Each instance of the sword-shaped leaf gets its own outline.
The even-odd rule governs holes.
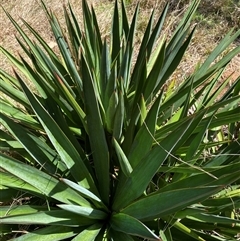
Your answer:
[[[15,238],[14,239],[14,240],[19,241],[43,241],[41,240],[48,241],[58,241],[68,239],[74,236],[75,236],[78,231],[78,229],[72,227],[54,226],[48,226],[50,227],[46,227],[32,231],[28,233]]]
[[[18,215],[14,216],[7,216],[0,218],[1,224],[21,224],[21,225],[25,224],[30,225],[34,224],[45,225],[68,226],[74,227],[90,225],[95,222],[94,221],[94,220],[63,210],[54,210],[52,211],[42,211],[34,213]]]
[[[29,165],[23,163],[1,153],[0,152],[1,168],[14,175],[19,179],[24,181],[34,187],[34,191],[38,191],[39,194],[43,194],[47,197],[50,197],[67,204],[73,204],[74,202],[84,206],[91,206],[89,202],[82,197],[75,191],[71,189],[63,183],[59,182],[59,180]]]
[[[90,226],[85,229],[73,239],[71,240],[74,241],[83,241],[81,240],[88,241],[94,241],[101,230],[103,225],[100,223],[96,223]]]
[[[81,157],[73,145],[62,131],[57,124],[40,103],[27,87],[19,76],[17,74],[17,77],[29,101],[39,120],[40,121],[53,145],[61,158],[74,177],[76,181],[84,187],[89,189],[96,194],[96,187],[90,174]]]
[[[111,228],[115,229],[114,230],[129,234],[135,236],[137,236],[148,239],[149,240],[160,240],[158,236],[155,234],[146,226],[138,220],[133,217],[130,216],[123,213],[117,213],[119,214],[114,214],[111,218]]]
[[[139,197],[142,194],[152,178],[162,164],[171,153],[184,143],[189,137],[201,120],[204,114],[204,111],[196,116],[189,119],[181,125],[176,129],[168,136],[157,146],[156,146],[144,156],[132,172],[128,178],[120,183],[115,194],[113,206],[114,210],[118,210],[124,207],[129,204],[135,199]],[[124,195],[124,193],[128,193],[128,195]]]
[[[85,60],[84,56],[82,56],[82,70],[85,74],[83,80],[83,86],[85,103],[87,124],[88,128],[88,133],[92,152],[95,168],[96,174],[98,181],[98,189],[104,203],[108,205],[109,199],[109,156],[107,143],[103,126],[103,121],[101,117],[97,95],[96,91],[97,91],[94,81],[92,77],[88,66]]]
[[[59,204],[57,206],[64,210],[77,214],[81,216],[86,217],[90,219],[100,220],[104,220],[106,218],[107,214],[108,213],[103,212],[103,211],[87,207],[82,207],[77,205]]]

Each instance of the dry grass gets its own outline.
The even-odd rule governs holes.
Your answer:
[[[176,72],[174,77],[180,80],[193,71],[195,66],[199,61],[203,61],[209,53],[228,30],[232,27],[239,28],[240,21],[238,17],[240,6],[233,4],[233,0],[225,0],[211,1],[203,0],[195,19],[199,24],[192,42],[181,64]],[[39,0],[27,1],[29,0],[21,0],[21,3],[15,0],[0,0],[1,5],[12,15],[17,22],[21,25],[21,17],[29,23],[39,32],[50,45],[54,46],[54,40]],[[0,45],[16,54],[21,53],[21,49],[14,36],[18,35],[15,29],[0,8]],[[102,0],[96,1],[87,1],[94,5],[97,13],[98,19],[101,29],[103,35],[108,35],[113,7],[113,1]],[[136,44],[137,45],[142,36],[142,32],[146,24],[152,9],[156,9],[156,15],[159,15],[166,1],[154,0],[140,0],[141,14],[139,20],[138,34]],[[190,1],[184,0],[179,0],[177,4],[172,0],[168,22],[174,20],[171,28],[168,29],[166,33],[170,36],[175,25],[181,15],[181,13],[187,6]],[[63,23],[63,16],[62,5],[67,4],[68,0],[45,0],[46,5],[58,16],[59,20]],[[240,56],[237,56],[228,67],[225,73],[225,77],[234,72],[232,79],[236,78],[240,73],[239,66],[240,60]],[[81,1],[75,0],[69,0],[81,23]],[[0,52],[0,67],[11,73],[11,65]],[[137,0],[128,1],[128,12],[132,13]],[[240,44],[236,42],[232,46],[232,48]]]

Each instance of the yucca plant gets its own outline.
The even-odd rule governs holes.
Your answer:
[[[237,240],[240,232],[239,209],[240,150],[239,135],[240,108],[239,103],[240,77],[220,96],[221,91],[227,88],[229,79],[224,80],[220,87],[218,83],[224,69],[234,56],[240,52],[240,46],[224,54],[222,59],[215,61],[239,35],[240,31],[228,34],[211,53],[204,63],[196,67],[195,71],[181,83],[172,77],[190,43],[194,31],[189,24],[200,1],[194,0],[170,40],[161,34],[168,7],[167,5],[154,25],[154,13],[151,15],[138,51],[135,49],[134,38],[136,30],[139,4],[130,23],[128,19],[123,1],[120,8],[115,1],[111,33],[109,37],[102,39],[94,9],[89,9],[86,0],[82,0],[84,26],[80,27],[70,5],[64,9],[67,31],[66,37],[55,16],[43,5],[60,51],[55,53],[29,24],[23,20],[24,24],[36,38],[32,41],[24,31],[6,11],[6,14],[21,35],[17,40],[27,56],[17,58],[1,46],[1,50],[14,66],[14,77],[0,69],[1,108],[0,117],[1,126],[0,193],[1,200],[0,213],[2,240],[12,239],[19,240],[85,240],[180,240]],[[133,61],[133,54],[137,54],[136,62]],[[30,89],[29,84],[35,87]]]

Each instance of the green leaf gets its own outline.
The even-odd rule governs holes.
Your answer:
[[[73,60],[67,44],[65,40],[62,32],[58,22],[54,16],[52,14],[50,21],[51,19],[50,23],[52,28],[52,32],[53,32],[57,42],[67,69],[68,69],[69,73],[81,90],[82,85],[82,81],[78,72],[75,64]]]
[[[148,23],[141,45],[140,49],[138,53],[137,61],[135,65],[135,67],[133,71],[132,78],[135,86],[136,88],[139,84],[138,75],[139,70],[141,70],[142,65],[145,61],[145,58],[149,59],[150,56],[155,43],[157,39],[158,39],[162,29],[167,13],[169,4],[167,3],[160,16],[152,32],[152,28],[154,17],[154,10],[153,12]]]
[[[83,13],[83,17],[84,27],[86,38],[86,44],[85,48],[88,52],[88,56],[91,61],[89,61],[89,65],[90,69],[95,69],[96,72],[99,73],[100,65],[99,66],[99,61],[101,54],[102,44],[100,35],[100,31],[98,26],[95,14],[93,8],[92,9],[92,15],[91,13],[87,3],[86,0],[83,0],[82,3]]]
[[[182,37],[182,33],[186,31],[187,28],[188,30],[191,21],[196,11],[199,4],[200,4],[200,0],[195,0],[197,1],[192,1],[192,2],[188,9],[181,20],[177,27],[169,44],[167,51],[167,55],[169,55],[173,48],[175,47],[176,43],[180,42],[180,40]]]
[[[128,91],[129,85],[130,77],[129,77],[131,65],[132,50],[129,46],[129,44],[127,44],[125,51],[123,54],[121,66],[119,72],[118,78],[124,83],[123,85],[126,92]]]
[[[127,241],[134,241],[134,239],[129,235],[125,233],[116,231],[117,230],[111,229],[110,228],[110,232],[109,230],[111,236],[113,240],[114,241],[122,240]]]
[[[203,213],[200,213],[196,214],[187,216],[188,219],[197,221],[201,222],[212,223],[220,224],[219,223],[225,224],[229,224],[233,226],[240,223],[240,220],[236,219],[229,218],[224,216],[209,214]]]
[[[191,78],[189,82],[190,82],[189,85],[188,93],[184,102],[182,103],[184,103],[182,108],[181,111],[181,116],[180,114],[179,119],[184,119],[184,117],[188,116],[188,112],[191,106],[191,98],[193,90],[193,78]],[[194,96],[193,98],[195,98]]]
[[[62,93],[66,95],[65,90],[62,90],[61,86],[59,82],[61,82],[55,77],[57,76],[59,77],[73,97],[77,96],[76,95],[71,87],[72,83],[73,85],[71,78],[69,78],[69,74],[67,73],[65,68],[61,63],[56,61],[57,60],[51,60],[46,54],[40,47],[36,45],[34,50],[37,54],[37,56],[31,56],[32,61],[36,64],[34,65],[40,65],[39,68],[39,72],[49,80],[47,82],[32,71],[31,68],[23,58],[22,57],[22,62],[23,60],[25,66],[31,74],[31,76],[29,73],[29,79],[30,77],[37,87],[41,84],[41,86],[44,90],[45,92],[49,92],[48,88],[50,87],[53,92],[55,93],[56,89],[58,90],[59,94]]]
[[[40,124],[29,114],[28,113],[24,113],[23,110],[20,109],[12,106],[11,104],[8,104],[0,100],[0,103],[1,107],[0,112],[5,114],[6,115],[10,117],[14,117],[15,120],[20,122],[25,125],[36,130],[37,129],[41,130],[42,128]]]
[[[57,206],[64,210],[74,213],[75,213],[81,216],[86,217],[90,219],[97,219],[104,220],[106,218],[107,214],[104,212],[100,210],[95,209],[87,207],[83,207],[76,205],[58,204]]]
[[[133,93],[132,99],[133,100],[129,101],[129,105],[125,103],[128,102],[124,100],[125,107],[125,111],[126,119],[129,123],[127,127],[125,132],[125,136],[123,144],[123,150],[127,156],[130,150],[136,129],[136,124],[139,120],[140,116],[139,105],[143,91],[144,87],[144,83],[146,79],[147,70],[146,63],[146,59],[145,57],[145,62],[143,62],[141,67],[139,67],[139,71],[138,74],[137,79],[139,83]]]
[[[166,60],[165,58],[165,62],[162,69],[157,81],[156,86],[156,88],[157,92],[160,88],[171,75],[175,70],[179,64],[186,50],[189,45],[193,35],[195,28],[194,28],[189,35],[183,44],[184,45],[180,45],[181,43],[182,42],[178,42],[176,47],[174,48],[169,56],[168,55]],[[185,38],[184,33],[182,37],[184,40]]]
[[[78,33],[79,28],[77,31],[76,27],[75,22],[76,19],[69,3],[68,6],[70,11],[70,15],[68,12],[66,6],[64,6],[64,14],[67,27],[69,38],[70,36],[71,48],[71,52],[72,52],[74,56],[74,60],[76,60],[78,55],[78,52],[80,45],[81,34],[80,31]],[[70,17],[71,16],[73,20],[73,24]]]
[[[14,216],[7,216],[0,218],[0,222],[3,224],[18,224],[25,225],[23,224],[31,225],[35,224],[40,225],[49,225],[64,226],[68,226],[75,227],[89,225],[93,223],[94,221],[85,217],[82,217],[76,214],[63,210],[56,210],[52,211],[42,211],[34,213],[18,215]]]
[[[57,155],[47,144],[36,136],[34,135],[24,128],[23,128],[15,122],[0,113],[0,121],[3,126],[8,129],[8,130],[21,144],[25,149],[33,158],[36,162],[40,164],[42,168],[46,169],[49,173],[55,173],[56,171],[56,167],[59,163],[59,167],[61,171],[64,171],[66,167],[59,162]]]
[[[85,229],[73,239],[71,240],[74,241],[83,241],[81,240],[88,241],[94,241],[97,236],[101,230],[102,228],[102,224],[100,223],[96,223],[90,226]]]
[[[65,95],[67,99],[67,100],[75,110],[81,120],[83,125],[85,128],[85,130],[87,130],[86,123],[85,124],[86,115],[82,109],[72,95],[68,90],[61,79],[58,75],[55,75],[57,79],[61,86],[61,89]]]
[[[180,222],[179,223],[178,221],[174,223],[173,226],[182,232],[193,238],[194,238],[194,240],[204,241],[206,240],[202,238],[193,230],[184,225]]]
[[[176,182],[174,182],[166,186],[161,189],[161,192],[169,191],[177,189],[186,188],[192,188],[198,186],[206,186],[221,185],[225,186],[232,182],[236,180],[236,176],[238,175],[239,163],[234,163],[236,164],[231,164],[224,166],[219,166],[218,168],[214,167],[211,172],[209,168],[209,172],[204,169],[206,168],[201,168],[197,166],[192,166],[192,168],[195,168],[201,171],[202,171],[202,174],[192,175],[187,178],[185,178]],[[160,170],[158,171],[161,171],[161,167]]]
[[[212,117],[207,120],[205,124],[202,128],[194,138],[186,154],[186,157],[184,159],[185,163],[187,161],[189,161],[194,158],[195,155],[199,149],[199,147],[201,143],[202,142],[212,120],[214,115],[212,115]]]
[[[111,224],[111,228],[117,231],[118,231],[132,235],[137,236],[151,240],[160,240],[158,236],[156,235],[142,223],[138,220],[133,217],[130,216],[122,213],[117,213],[119,214],[114,214],[111,218],[110,222]]]
[[[239,112],[240,108],[236,107],[232,112],[228,108],[227,110],[227,114],[224,110],[224,113],[215,114],[215,119],[214,117],[209,125],[209,129],[237,121],[239,120],[239,114],[234,114]],[[157,130],[155,136],[156,140],[161,140],[175,128],[186,120],[187,119],[182,119],[184,120],[180,120],[176,123],[172,123],[167,125]],[[231,103],[236,104],[239,98],[240,97],[236,96],[232,98],[225,101],[219,102],[212,106],[206,109],[206,114],[210,115],[210,116],[217,110],[221,109],[225,106],[228,106],[230,102]],[[184,94],[180,92],[180,93],[174,96],[171,101],[173,103],[168,103],[166,106],[164,102],[161,106],[161,110],[167,110],[164,108],[171,108],[171,104],[173,104],[175,100],[176,101],[177,101],[181,98],[183,98]],[[194,132],[195,133],[199,132],[204,125],[208,122],[208,118],[203,118],[203,119],[196,128]],[[164,112],[162,113],[164,113],[163,117],[164,117],[162,120],[160,116],[158,119],[158,124],[162,124],[161,122],[167,118],[169,118],[168,113]],[[174,106],[178,106],[179,105],[175,102]]]
[[[161,231],[159,233],[162,240],[163,241],[172,241],[172,239],[167,239],[167,238],[163,230],[159,230]],[[169,230],[165,230],[165,232],[167,231]]]
[[[162,164],[166,159],[177,147],[181,146],[200,122],[204,114],[204,111],[198,115],[190,118],[176,129],[160,143],[156,146],[144,156],[136,167],[132,172],[129,178],[123,181],[119,184],[114,198],[113,209],[118,210],[124,207],[129,204],[135,199],[139,197],[142,194],[152,178]],[[128,195],[124,195],[124,193],[128,193]],[[151,165],[148,164],[151,162]]]
[[[135,33],[137,22],[138,15],[139,11],[139,3],[137,3],[134,14],[132,20],[128,34],[126,42],[127,42],[130,48],[130,50],[133,46]]]
[[[17,88],[11,83],[10,83],[8,79],[2,78],[0,78],[1,79],[0,84],[0,90],[9,97],[16,101],[18,103],[22,104],[25,108],[29,110],[30,108],[30,106],[27,99],[22,91],[21,91]]]
[[[78,230],[75,229],[71,227],[66,227],[60,226],[62,227],[54,226],[48,226],[50,227],[46,227],[36,230],[32,231],[29,233],[14,238],[14,240],[19,241],[43,241],[41,240],[48,241],[53,241],[64,240],[72,237],[75,236]]]
[[[87,198],[91,198],[90,199],[98,202],[101,203],[101,199],[100,199],[95,195],[87,189],[81,186],[76,183],[75,183],[70,180],[63,178],[59,179],[62,181],[70,187],[80,193]]]
[[[166,41],[164,41],[161,45],[160,43],[157,51],[155,54],[156,59],[155,62],[152,56],[152,58],[150,60],[147,67],[148,67],[148,74],[144,90],[143,90],[145,98],[147,99],[149,103],[152,101],[154,90],[156,86],[156,81],[161,72],[164,62],[165,55]],[[153,61],[154,61],[154,63],[152,63]]]
[[[5,82],[9,83],[11,87],[12,86],[13,86],[17,88],[18,90],[20,87],[20,85],[18,81],[11,75],[5,71],[1,69],[0,70],[0,75],[1,77],[4,81]],[[0,50],[2,50],[2,48],[0,45]],[[23,95],[25,98],[25,99],[27,98]],[[4,51],[6,51],[5,48]]]
[[[120,19],[119,16],[118,5],[117,0],[115,2],[113,17],[112,24],[112,25],[111,44],[111,50],[112,56],[111,54],[112,60],[112,62],[118,57],[119,60],[120,45],[120,39],[121,39],[120,35],[122,31],[120,26],[119,19]]]
[[[124,119],[124,109],[125,111],[124,98],[123,94],[120,90],[119,97],[119,99],[118,104],[116,108],[116,112],[114,118],[113,133],[113,137],[118,141],[120,141],[122,136],[122,132]]]
[[[111,105],[115,105],[114,106],[119,102],[117,102],[118,98],[116,91],[116,85],[117,73],[117,69],[116,60],[113,64],[113,65],[111,68],[111,72],[109,78],[107,82],[106,88],[102,94],[104,95],[104,100],[103,102],[105,107],[106,117],[107,123],[109,122],[108,117],[113,119],[113,115],[115,112],[116,107],[111,107]],[[116,102],[112,100],[114,94],[114,92],[117,97]],[[108,114],[109,110],[109,108],[111,108],[110,113],[111,113],[110,115]],[[113,120],[112,121],[113,123]]]
[[[107,109],[109,101],[109,98],[106,98],[106,94],[105,93],[107,86],[108,83],[107,82],[111,80],[109,80],[110,74],[110,64],[109,53],[107,43],[105,38],[102,52],[101,60],[100,77],[100,93],[103,99],[102,100],[104,107],[105,111]]]
[[[123,151],[121,148],[121,147],[118,143],[115,138],[113,138],[113,142],[116,152],[121,168],[122,171],[126,177],[129,177],[131,172],[132,172],[133,169],[132,169],[131,165],[128,160]]]
[[[48,211],[48,207],[46,206],[42,206],[24,205],[12,205],[10,206],[5,206],[1,207],[0,205],[0,218],[11,216],[21,215],[24,214],[24,215],[28,214],[35,213],[43,211]]]
[[[1,183],[2,187],[0,188],[0,192],[1,200],[4,201],[4,193],[5,191],[6,195],[10,195],[8,200],[11,201],[12,201],[13,198],[18,198],[16,197],[20,194],[17,192],[21,191],[23,194],[30,195],[26,193],[30,193],[30,194],[44,199],[45,198],[44,193],[39,192],[39,190],[30,184],[9,173],[3,172],[1,172]],[[8,187],[9,193],[6,193],[5,188]]]
[[[162,96],[163,92],[161,92],[155,101],[153,105],[149,111],[148,110],[147,116],[143,123],[143,124],[135,136],[130,152],[128,156],[129,161],[133,167],[133,168],[136,167],[139,162],[143,156],[149,152],[152,146],[154,139],[155,132],[156,126],[156,122],[160,105],[162,98]]]
[[[20,179],[26,182],[36,188],[34,191],[38,188],[40,194],[43,193],[47,197],[51,197],[64,203],[72,204],[74,202],[84,206],[91,206],[88,201],[81,197],[79,194],[62,183],[55,178],[29,165],[27,165],[12,158],[3,154],[0,152],[0,165],[3,169],[16,176]]]
[[[37,73],[33,67],[21,56],[20,57],[20,58],[25,68],[25,75],[28,79],[28,80],[32,82],[37,91],[44,99],[47,98],[46,92],[46,87],[48,84],[49,87],[49,80],[46,84],[47,81],[44,79],[43,81],[43,78],[40,73]],[[29,57],[33,60],[33,63],[36,62],[36,58],[37,59],[39,64],[42,66],[44,65],[43,62],[39,63],[40,56],[42,56],[41,54],[41,50],[40,53],[38,52],[39,56],[35,56],[35,58],[32,53]],[[45,58],[43,56],[43,60],[44,59],[48,58],[47,57],[45,54]],[[37,49],[34,50],[37,52]],[[37,45],[36,48],[38,48]],[[44,82],[45,84],[45,85],[43,84]],[[47,71],[49,70],[44,70]],[[36,66],[35,68],[37,68]],[[60,70],[60,67],[59,68]]]
[[[139,220],[151,220],[155,218],[159,218],[173,213],[180,210],[185,207],[191,204],[201,201],[210,196],[222,188],[220,187],[213,186],[209,187],[198,187],[182,189],[164,192],[146,197],[139,200],[130,205],[121,211],[126,214],[134,217]]]
[[[114,125],[114,118],[116,111],[119,100],[118,102],[118,96],[116,91],[114,91],[110,97],[110,99],[108,101],[108,106],[106,112],[106,116],[105,114],[106,120],[107,130],[111,133],[112,133]]]
[[[95,38],[98,48],[99,48],[99,52],[102,52],[102,46],[103,48],[102,42],[101,35],[99,27],[98,22],[93,5],[91,7],[92,19],[95,33],[96,39]]]
[[[239,179],[239,173],[238,168],[236,172],[236,165],[231,165],[224,168],[215,171],[209,175],[205,173],[190,177],[188,179],[184,179],[164,187],[152,195],[148,196],[137,201],[131,204],[121,211],[136,218],[141,220],[150,219],[161,217],[165,216],[180,210],[185,206],[202,201],[220,190],[225,186]],[[212,176],[216,176],[218,177],[216,181]]]
[[[143,65],[146,64],[146,55],[151,53],[146,49],[149,38],[151,33],[153,21],[154,13],[154,11],[151,16],[144,34],[143,39],[141,44],[140,49],[138,53],[137,61],[134,67],[133,72],[131,76],[131,86],[134,86],[134,89],[138,89],[137,88],[141,83],[139,78],[142,70]]]
[[[239,29],[236,33],[231,36],[232,32],[231,30],[226,36],[225,36],[211,53],[200,68],[198,69],[197,74],[195,77],[196,79],[205,74],[209,68],[209,67],[217,57],[218,56],[236,39],[239,35],[240,34],[240,30]],[[216,63],[218,64],[215,64],[216,66],[219,65],[220,62]],[[227,59],[226,56],[222,60]]]
[[[3,54],[13,63],[15,67],[16,67],[24,74],[26,74],[26,71],[24,67],[23,63],[22,63],[8,51],[1,46],[0,45],[0,49]],[[7,76],[4,73],[6,79]],[[3,73],[3,71],[0,72]]]
[[[146,103],[143,96],[141,96],[140,103],[140,109],[139,107],[140,111],[140,120],[139,118],[140,122],[140,126],[142,126],[144,122],[147,115],[147,111],[148,113]]]
[[[128,17],[127,19],[126,9],[124,1],[121,1],[122,7],[121,5],[122,15],[122,25],[124,32],[125,36],[128,36],[129,30]]]
[[[48,136],[61,158],[64,162],[73,175],[76,181],[84,187],[90,190],[96,194],[97,193],[95,185],[92,178],[85,165],[81,157],[77,151],[69,140],[56,123],[36,98],[27,87],[18,75],[16,75],[25,93],[28,98],[30,103],[38,118],[45,130]]]
[[[82,70],[85,74],[83,81],[83,86],[85,101],[86,114],[87,120],[88,132],[92,153],[95,166],[96,175],[98,180],[98,189],[104,203],[107,204],[109,203],[109,153],[106,139],[105,134],[103,127],[103,123],[100,112],[99,105],[97,99],[96,87],[88,66],[84,56],[82,56]]]

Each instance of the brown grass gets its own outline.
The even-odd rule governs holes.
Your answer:
[[[233,8],[233,0],[220,0],[213,2],[203,0],[200,6],[199,11],[195,19],[199,26],[198,26],[191,44],[181,64],[175,74],[175,78],[180,80],[193,71],[195,66],[199,61],[203,61],[223,36],[232,27],[239,28],[238,13],[240,14],[240,8]],[[1,0],[0,3],[14,18],[22,27],[21,18],[25,19],[29,23],[39,32],[50,46],[55,47],[55,42],[39,0],[27,1],[29,0],[21,0],[21,3],[14,0]],[[4,13],[0,8],[0,45],[16,54],[22,53],[21,49],[15,38],[17,32]],[[93,4],[96,10],[101,30],[103,35],[108,35],[113,8],[113,1],[102,0],[96,1],[87,1]],[[139,20],[139,25],[136,45],[141,40],[142,34],[152,9],[156,9],[156,15],[159,15],[166,1],[154,0],[140,0],[141,14]],[[168,22],[174,19],[172,27],[169,28],[166,33],[170,36],[182,12],[188,5],[190,1],[184,0],[177,1],[179,4],[174,4],[175,1],[172,0]],[[45,0],[46,5],[57,15],[60,21],[64,24],[62,5],[67,4],[68,0]],[[240,60],[240,56],[236,56],[228,67],[224,75],[225,77],[233,73],[232,79],[236,78],[240,73],[239,66]],[[69,0],[80,22],[82,21],[81,6],[81,1],[77,0]],[[4,56],[0,53],[0,68],[4,69],[11,73],[11,65]],[[127,8],[130,14],[132,13],[136,4],[136,0],[128,1],[129,3]],[[235,42],[231,47],[235,47],[240,44]]]

